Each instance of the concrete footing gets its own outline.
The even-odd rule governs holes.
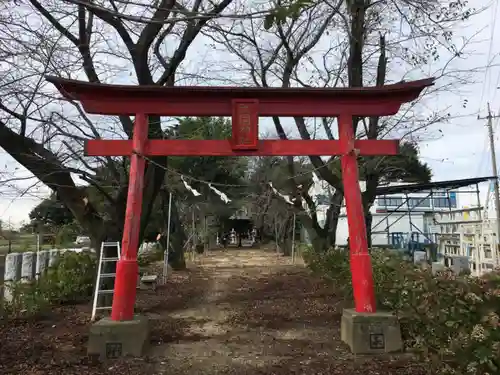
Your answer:
[[[138,357],[143,356],[149,342],[149,323],[147,317],[141,316],[135,316],[133,320],[129,321],[114,321],[109,318],[104,318],[98,321],[91,326],[88,345],[88,354],[98,356],[102,360],[115,359],[124,356],[129,356]]]
[[[396,316],[388,312],[364,313],[359,313],[352,309],[344,309],[341,322],[341,338],[350,348],[352,353],[357,354],[371,354],[395,352],[402,351],[403,346],[399,322]]]

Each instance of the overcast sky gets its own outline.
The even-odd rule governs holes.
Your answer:
[[[490,65],[494,65],[486,71],[482,71],[474,74],[476,84],[472,84],[464,88],[462,96],[440,94],[436,99],[440,106],[448,107],[452,118],[448,123],[437,125],[441,132],[434,132],[440,135],[431,141],[426,140],[420,143],[422,160],[431,166],[435,180],[442,180],[488,176],[492,175],[490,153],[487,141],[487,131],[484,120],[477,120],[478,114],[483,117],[487,114],[486,109],[487,102],[491,102],[492,112],[500,114],[500,94],[497,89],[500,85],[500,37],[500,22],[494,21],[500,12],[495,4],[488,0],[474,0],[474,5],[479,8],[491,5],[490,10],[476,16],[460,30],[460,37],[472,38],[472,43],[467,50],[474,51],[473,55],[464,60],[454,62],[454,69],[473,70]],[[26,189],[27,183],[14,182],[0,186],[0,219],[5,223],[10,222],[17,226],[20,222],[28,220],[28,213],[47,193],[43,187]],[[28,176],[12,158],[0,149],[0,171],[14,173],[18,176]],[[495,138],[498,142],[500,132],[500,121],[494,120]],[[471,205],[471,197],[463,195],[460,202],[464,205]],[[486,196],[487,186],[482,185],[482,198]]]
[[[462,99],[451,103],[451,113],[457,117],[447,124],[443,124],[439,127],[443,132],[441,139],[429,142],[421,142],[421,158],[431,166],[435,180],[442,180],[488,176],[493,175],[490,151],[487,135],[486,120],[477,120],[478,113],[483,118],[487,113],[486,105],[489,101],[493,114],[500,114],[500,67],[493,66],[485,72],[477,73],[477,83],[467,88],[469,95],[464,95]],[[478,8],[491,5],[490,10],[475,16],[463,34],[473,36],[476,32],[474,48],[478,53],[462,62],[464,69],[475,69],[479,67],[490,65],[498,65],[500,61],[500,46],[498,42],[500,38],[500,22],[494,22],[499,15],[498,2],[483,0],[474,0]],[[498,142],[500,134],[500,123],[498,119],[493,122],[495,134],[495,141]],[[481,186],[483,200],[486,196],[488,189],[487,183]],[[463,195],[462,204],[469,204],[469,196]],[[464,99],[468,101],[467,106],[463,108]]]

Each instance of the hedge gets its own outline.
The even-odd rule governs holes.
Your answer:
[[[431,374],[462,374],[483,375],[500,373],[500,273],[493,272],[481,278],[464,275],[455,275],[449,270],[433,275],[430,271],[414,265],[393,252],[385,251],[373,251],[372,262],[378,309],[393,311],[400,319],[405,348],[418,354],[428,365]],[[322,254],[318,254],[309,249],[304,252],[304,259],[311,271],[330,280],[337,290],[342,293],[347,301],[352,301],[352,288],[348,252],[344,250],[332,250]]]

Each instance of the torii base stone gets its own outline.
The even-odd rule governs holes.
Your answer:
[[[132,320],[116,321],[109,318],[104,318],[96,322],[91,326],[87,351],[89,356],[96,356],[102,361],[116,359],[125,356],[140,357],[144,355],[148,347],[150,336],[150,329],[148,317],[135,315]]]
[[[341,340],[349,346],[353,354],[375,354],[397,352],[402,351],[403,345],[399,321],[397,317],[392,313],[379,311],[371,313],[361,313],[357,312],[353,309],[344,309],[341,321]]]

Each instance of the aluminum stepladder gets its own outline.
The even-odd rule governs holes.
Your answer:
[[[111,311],[111,304],[105,301],[111,300],[114,292],[114,284],[116,276],[116,266],[121,254],[120,242],[102,242],[101,245],[98,268],[94,293],[92,309],[91,321],[94,321],[98,311]]]

